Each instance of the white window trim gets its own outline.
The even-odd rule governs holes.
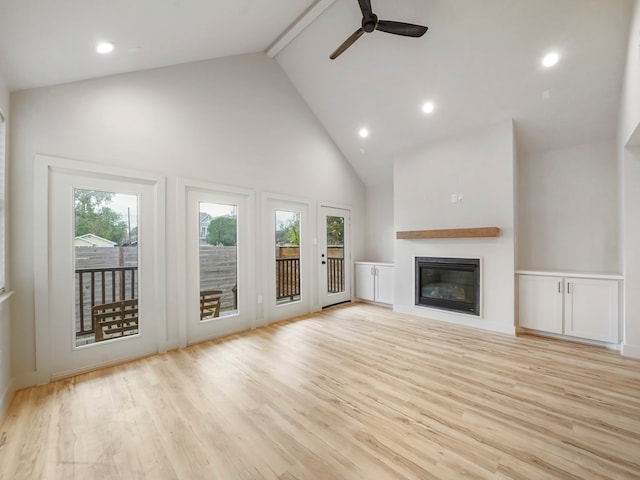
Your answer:
[[[157,276],[155,287],[158,298],[166,298],[166,284],[165,195],[166,179],[163,175],[117,167],[38,154],[36,153],[34,161],[34,235],[41,240],[41,245],[33,251],[34,262],[35,292],[36,362],[36,376],[35,380],[37,385],[47,384],[51,381],[52,365],[52,353],[50,339],[49,296],[49,208],[42,208],[42,205],[49,205],[49,172],[54,169],[83,172],[114,177],[132,178],[158,186],[155,193],[158,207],[157,232],[156,270]],[[166,316],[166,305],[156,313],[158,325],[158,353],[167,351]]]
[[[8,236],[7,221],[7,179],[6,175],[7,155],[7,125],[6,118],[0,109],[0,125],[2,125],[2,136],[0,139],[0,179],[2,183],[0,203],[1,207],[0,216],[1,222],[0,229],[1,240],[2,249],[0,249],[0,254],[3,258],[0,258],[0,304],[9,297],[7,290],[7,262],[8,258],[7,253]]]

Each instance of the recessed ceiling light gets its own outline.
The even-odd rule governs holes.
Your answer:
[[[363,127],[363,128],[360,129],[359,132],[360,137],[365,138],[369,136],[369,131],[368,129]]]
[[[431,102],[427,102],[423,104],[422,109],[423,112],[428,114],[433,112],[435,108],[434,104]]]
[[[544,57],[542,61],[542,65],[547,68],[551,67],[557,64],[560,58],[558,53],[554,52],[551,52],[544,56]]]
[[[109,42],[102,42],[98,44],[97,43],[96,49],[97,53],[104,54],[111,53],[114,49],[114,44]]]

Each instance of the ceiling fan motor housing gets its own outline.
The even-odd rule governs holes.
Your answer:
[[[376,26],[378,22],[378,18],[375,14],[371,13],[371,15],[364,16],[362,20],[362,28],[365,32],[370,33],[374,31]]]

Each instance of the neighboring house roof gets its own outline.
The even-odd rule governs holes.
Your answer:
[[[74,242],[74,246],[79,247],[113,247],[117,245],[117,243],[93,234],[87,234],[75,237]]]
[[[211,215],[205,212],[200,212],[199,215],[200,224],[204,224],[203,223],[207,225],[211,222],[212,218]]]

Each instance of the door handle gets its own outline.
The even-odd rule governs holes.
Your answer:
[[[322,259],[321,264],[325,265],[327,263],[324,259],[323,261]]]

